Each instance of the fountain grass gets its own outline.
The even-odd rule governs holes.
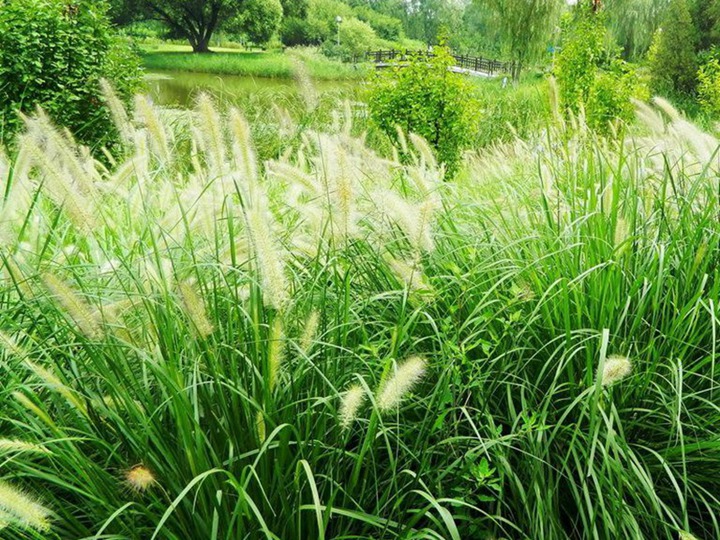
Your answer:
[[[587,539],[720,537],[720,376],[717,361],[720,236],[716,140],[682,119],[644,107],[644,136],[598,137],[577,121],[556,124],[530,138],[470,154],[456,183],[447,185],[418,137],[408,137],[412,159],[402,162],[378,154],[352,134],[351,114],[339,115],[332,130],[301,129],[301,141],[276,160],[259,164],[247,124],[238,110],[221,111],[204,97],[185,123],[170,123],[144,99],[123,126],[127,145],[112,167],[104,168],[41,117],[30,119],[14,155],[0,158],[2,190],[0,312],[0,437],[44,452],[16,452],[3,448],[2,486],[18,500],[31,500],[36,516],[23,516],[8,503],[0,504],[0,525],[8,538],[291,539],[322,538],[464,538]]]

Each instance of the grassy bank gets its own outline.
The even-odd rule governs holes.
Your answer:
[[[458,184],[445,184],[425,142],[412,136],[407,142],[415,158],[406,164],[379,156],[351,134],[351,110],[337,116],[333,130],[321,132],[285,125],[287,142],[300,129],[301,141],[264,165],[258,163],[248,126],[237,111],[222,116],[206,97],[180,122],[140,99],[132,122],[115,109],[126,147],[120,162],[108,172],[41,119],[31,120],[12,160],[0,153],[0,333],[0,478],[0,527],[7,538],[58,540],[68,538],[250,538],[523,539],[527,540],[720,538],[720,426],[718,348],[720,273],[716,140],[665,109],[642,109],[643,137],[616,141],[599,138],[581,126],[559,126],[538,137],[482,151],[467,160]]]
[[[193,54],[188,46],[164,45],[144,49],[141,55],[144,67],[150,70],[168,70],[198,72],[225,75],[233,75],[275,78],[292,78],[297,60],[305,65],[311,78],[321,80],[359,79],[367,75],[369,71],[368,66],[347,64],[329,59],[319,54],[307,50],[282,52],[245,52],[228,49],[220,49],[211,54]]]

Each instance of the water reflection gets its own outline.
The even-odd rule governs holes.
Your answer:
[[[178,71],[168,72],[151,72],[146,75],[146,88],[156,103],[164,106],[183,107],[191,107],[197,94],[202,91],[209,91],[219,100],[229,103],[238,104],[267,99],[274,102],[297,99],[299,95],[298,83],[292,79],[278,79],[244,76],[223,75]],[[317,81],[313,83],[317,91],[322,94],[333,92],[344,94],[350,93],[357,82],[339,81]]]

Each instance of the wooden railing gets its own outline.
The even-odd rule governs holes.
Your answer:
[[[454,59],[454,66],[462,69],[492,75],[499,73],[514,73],[514,64],[484,58],[465,55],[451,55]],[[396,64],[408,61],[413,58],[432,58],[436,55],[429,51],[397,50],[379,50],[375,51],[369,51],[359,57],[354,58],[354,62],[370,61],[376,64]]]

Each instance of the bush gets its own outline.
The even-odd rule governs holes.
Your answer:
[[[556,58],[554,69],[557,78],[562,104],[566,111],[575,114],[583,111],[589,126],[600,131],[606,131],[614,121],[620,120],[628,122],[633,119],[635,111],[630,98],[647,99],[647,90],[639,80],[632,66],[619,58],[619,49],[608,47],[605,40],[604,15],[580,8],[574,17],[566,19],[565,24],[566,37],[561,51]]]
[[[333,57],[337,57],[347,61],[375,47],[378,40],[377,36],[370,25],[355,18],[349,18],[341,22],[339,26],[339,45],[336,37],[329,37],[323,47],[323,52],[327,55]]]
[[[445,164],[448,177],[452,177],[457,171],[463,149],[468,147],[477,128],[479,106],[471,85],[463,76],[448,70],[454,62],[447,47],[441,46],[435,49],[435,57],[429,60],[422,56],[413,58],[407,67],[394,69],[379,76],[370,92],[369,107],[371,118],[376,125],[391,138],[397,137],[397,127],[408,133],[415,133],[425,138],[435,150],[439,161]]]
[[[713,57],[700,67],[698,74],[698,100],[704,112],[709,115],[716,117],[720,116],[720,59]]]
[[[630,98],[646,100],[650,97],[646,87],[639,83],[635,69],[629,64],[619,59],[615,59],[608,69],[601,69],[597,71],[586,106],[586,117],[589,126],[600,131],[606,130],[616,120],[630,122],[634,119],[635,107]]]
[[[9,0],[0,11],[0,120],[3,138],[7,140],[20,124],[16,111],[31,112],[38,106],[46,110],[55,122],[70,129],[81,142],[92,145],[107,144],[113,140],[114,129],[102,101],[99,80],[105,77],[114,85],[120,97],[128,99],[139,86],[140,80],[139,59],[131,53],[127,44],[113,36],[103,4],[86,0],[71,4],[63,0]]]

